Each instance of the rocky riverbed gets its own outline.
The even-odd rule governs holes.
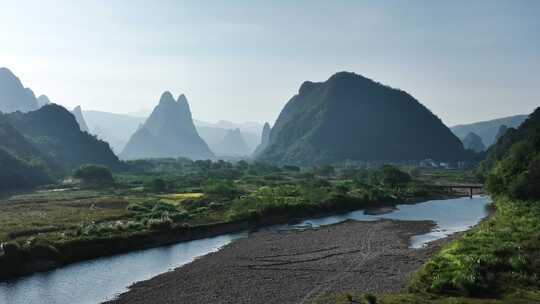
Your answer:
[[[400,291],[412,273],[422,265],[446,240],[437,241],[422,249],[410,249],[409,244],[410,237],[430,231],[435,224],[428,221],[404,221],[380,220],[373,222],[349,221],[316,229],[280,231],[265,230],[253,233],[248,238],[235,241],[216,253],[209,254],[173,271],[161,275],[147,281],[137,283],[131,287],[129,291],[110,303],[274,303],[311,303],[319,296],[330,293],[352,291],[377,293],[396,292]]]

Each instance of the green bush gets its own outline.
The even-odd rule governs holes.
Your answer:
[[[491,296],[503,293],[512,289],[521,287],[534,288],[540,287],[540,204],[533,202],[514,201],[500,198],[496,203],[497,211],[496,215],[481,224],[458,240],[451,243],[444,248],[418,271],[410,285],[411,291],[444,294],[452,294],[464,296]]]
[[[160,178],[155,178],[145,183],[144,187],[146,191],[157,193],[165,192],[168,189],[166,181]]]
[[[83,165],[74,172],[73,176],[78,179],[79,179],[84,183],[88,184],[109,185],[115,183],[110,169],[104,166],[96,165]]]
[[[382,180],[384,184],[389,186],[391,187],[395,187],[409,183],[412,179],[410,175],[407,173],[402,171],[398,168],[393,166],[387,165],[385,165],[382,169]]]
[[[213,196],[229,199],[233,198],[240,194],[239,190],[235,186],[233,182],[229,180],[224,181],[220,180],[209,180],[203,189],[204,193]]]

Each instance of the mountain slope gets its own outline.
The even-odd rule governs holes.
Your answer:
[[[271,130],[270,126],[268,122],[266,122],[263,127],[262,133],[261,136],[261,141],[254,152],[253,151],[253,156],[256,157],[262,153],[267,147],[269,145],[270,139],[270,134]]]
[[[486,148],[482,140],[482,138],[475,133],[473,132],[469,132],[462,140],[463,145],[465,149],[468,149],[478,153],[486,150]]]
[[[80,106],[76,106],[72,111],[72,115],[73,114],[79,126],[81,131],[85,132],[89,132],[89,129],[84,118],[82,111]]]
[[[508,195],[513,198],[523,200],[540,200],[540,108],[538,108],[517,128],[509,128],[488,151],[488,155],[485,161],[481,164],[480,169],[487,177],[486,185],[490,193],[497,195],[500,194]]]
[[[166,92],[161,95],[160,101],[142,127],[135,132],[126,145],[120,156],[125,159],[154,158],[173,157],[185,157],[193,159],[204,159],[214,157],[213,153],[199,135],[193,123],[192,117],[188,102],[184,95],[180,95],[176,102],[170,92]]]
[[[0,68],[0,112],[9,113],[17,111],[27,112],[38,109],[38,102],[33,92],[29,88],[24,88],[19,78],[14,75],[8,68]]]
[[[232,129],[228,131],[220,142],[217,150],[214,150],[217,155],[224,156],[245,156],[249,154],[249,150],[243,137],[241,132],[238,128],[236,129]]]
[[[269,145],[257,159],[270,162],[306,165],[340,162],[346,160],[369,161],[396,161],[419,160],[430,158],[442,161],[452,161],[465,159],[466,153],[459,139],[443,124],[441,120],[406,92],[388,87],[356,74],[347,72],[341,72],[330,77],[327,81],[318,83],[306,82],[301,86],[299,92],[285,106],[271,132]]]
[[[130,116],[131,115],[113,113],[98,111],[82,111],[91,134],[96,134],[99,138],[108,142],[116,153],[120,153],[124,148],[129,139],[137,130],[140,125],[143,124],[146,118]]]
[[[38,108],[39,107],[41,107],[51,103],[49,99],[46,95],[40,95],[37,99]]]
[[[0,190],[27,188],[39,185],[50,181],[47,171],[49,160],[21,134],[9,123],[5,115],[0,115]]]
[[[470,124],[466,124],[454,126],[450,128],[453,133],[460,138],[464,138],[467,134],[471,132],[475,133],[481,137],[484,144],[488,147],[495,143],[496,139],[496,135],[498,134],[500,127],[504,125],[511,128],[517,128],[527,119],[528,115],[516,115],[492,120],[479,122]]]
[[[55,104],[49,104],[36,111],[25,113],[17,112],[5,115],[9,123],[19,132],[43,155],[54,162],[55,165],[64,170],[70,170],[83,164],[99,164],[108,166],[114,168],[120,166],[119,160],[114,154],[107,143],[99,140],[87,133],[80,130],[79,126],[74,117],[67,109]]]

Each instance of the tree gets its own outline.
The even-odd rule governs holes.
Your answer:
[[[160,178],[155,178],[145,184],[145,189],[149,191],[157,193],[166,191],[167,189],[167,185],[166,181]]]
[[[384,184],[393,187],[409,183],[411,180],[411,176],[405,172],[402,171],[396,167],[388,165],[385,165],[382,169],[382,180]]]
[[[111,172],[109,168],[104,166],[98,165],[83,165],[74,172],[73,176],[81,181],[86,184],[103,185],[113,184],[114,180]]]
[[[205,194],[231,199],[238,195],[239,192],[232,181],[228,180],[225,181],[221,180],[209,180],[203,190]]]

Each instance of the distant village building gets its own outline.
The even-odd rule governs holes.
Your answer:
[[[425,168],[437,168],[440,166],[432,159],[427,159],[420,161],[420,162],[419,166]]]

